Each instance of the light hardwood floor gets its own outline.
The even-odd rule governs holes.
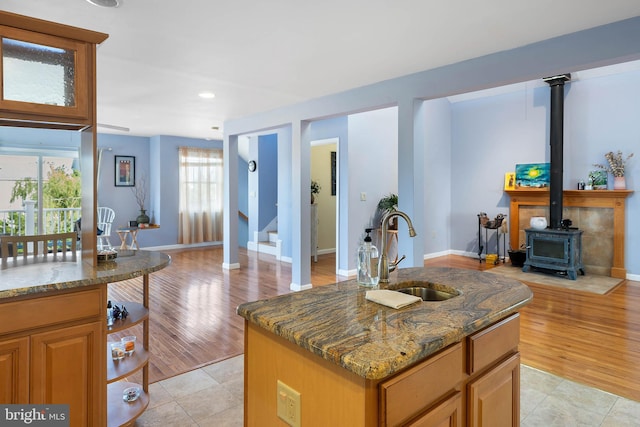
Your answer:
[[[240,251],[240,270],[222,270],[222,248],[206,248],[167,252],[173,258],[170,266],[151,275],[150,309],[151,313],[150,336],[151,356],[150,381],[155,382],[243,353],[243,319],[234,312],[239,304],[290,292],[291,264],[277,262],[273,256]],[[640,312],[640,283],[626,281],[606,295],[562,290],[557,288],[528,283],[534,293],[534,301],[522,310],[521,327],[521,346],[522,363],[580,383],[601,389],[640,402]],[[346,279],[335,274],[335,258],[331,255],[321,255],[317,264],[312,262],[312,283],[317,286]],[[109,298],[114,301],[130,300],[141,301],[141,278],[109,285]],[[481,270],[492,268],[470,257],[446,256],[425,261],[425,266],[445,266]]]

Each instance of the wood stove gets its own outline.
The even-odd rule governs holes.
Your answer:
[[[554,273],[561,274],[572,280],[576,280],[578,271],[584,276],[584,269],[581,246],[582,242],[582,230],[570,228],[557,230],[547,229],[525,229],[527,254],[525,263],[522,269],[526,273],[532,268]]]
[[[533,268],[541,269],[545,271],[564,274],[569,279],[576,280],[578,271],[584,275],[584,269],[581,246],[582,238],[582,231],[571,227],[570,219],[562,219],[563,205],[563,139],[564,85],[566,81],[570,81],[570,74],[564,74],[543,79],[551,87],[550,108],[550,168],[549,203],[549,225],[547,229],[525,229],[527,257],[522,270],[526,272]]]

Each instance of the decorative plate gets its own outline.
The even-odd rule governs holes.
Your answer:
[[[135,387],[130,387],[123,390],[123,400],[128,403],[135,402],[133,401],[137,400],[140,395],[141,391],[141,387],[133,386]]]

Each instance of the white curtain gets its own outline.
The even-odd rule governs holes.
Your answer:
[[[223,237],[223,161],[222,150],[187,147],[179,147],[179,226],[178,243],[184,244],[222,241]]]

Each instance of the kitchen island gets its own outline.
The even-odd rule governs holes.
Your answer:
[[[0,269],[0,376],[2,383],[0,390],[0,403],[25,404],[68,404],[70,426],[102,426],[121,425],[134,419],[142,413],[149,401],[147,380],[143,379],[143,392],[138,400],[132,403],[123,402],[121,389],[127,383],[119,381],[125,372],[147,371],[148,367],[148,297],[149,275],[169,265],[171,258],[163,253],[147,251],[119,251],[116,259],[93,266],[77,257],[74,261],[59,261],[54,257],[34,262],[30,259],[7,262]],[[126,303],[130,315],[111,326],[107,325],[107,284],[140,277],[143,277],[143,304]],[[107,353],[107,337],[109,333],[132,326],[143,322],[145,332],[140,346],[129,360],[114,362]]]
[[[451,425],[518,425],[519,421],[519,310],[533,298],[530,289],[520,282],[491,273],[449,268],[411,268],[400,270],[390,278],[392,282],[379,288],[394,289],[426,282],[457,289],[461,294],[445,301],[416,303],[398,310],[369,301],[365,297],[367,289],[352,280],[244,304],[238,307],[238,313],[245,318],[245,426],[284,425],[283,420],[290,424],[370,426],[385,425],[438,425],[447,419]],[[278,417],[278,404],[283,413]]]

